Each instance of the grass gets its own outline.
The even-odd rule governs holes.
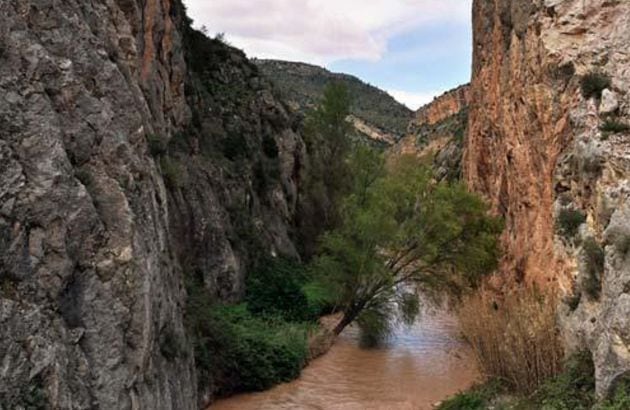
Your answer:
[[[513,390],[524,393],[530,393],[536,390],[542,383],[560,372],[563,352],[556,325],[556,299],[551,295],[546,295],[533,288],[523,288],[500,298],[485,289],[465,298],[458,312],[459,321],[463,335],[471,345],[478,361],[485,374],[490,378],[500,380]]]

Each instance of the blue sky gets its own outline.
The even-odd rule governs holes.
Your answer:
[[[324,66],[334,71],[352,74],[387,91],[400,101],[415,109],[443,92],[469,81],[471,62],[471,0],[205,0],[185,0],[196,26],[206,26],[210,34],[223,32],[230,43],[244,50],[250,57],[269,58],[306,62]]]
[[[386,90],[417,108],[417,105],[425,102],[434,96],[465,83],[470,80],[472,48],[471,29],[469,24],[453,24],[446,23],[421,26],[409,32],[404,33],[390,39],[387,49],[382,58],[376,61],[370,61],[355,59],[338,60],[327,64],[328,68],[334,71],[350,73],[381,88]],[[404,97],[404,93],[410,94]]]

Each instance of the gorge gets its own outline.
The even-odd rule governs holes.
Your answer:
[[[248,276],[259,255],[299,259],[305,253],[303,239],[320,222],[316,214],[303,212],[305,183],[320,165],[310,149],[304,128],[304,114],[286,99],[260,62],[250,61],[243,52],[193,29],[182,0],[8,0],[0,2],[0,337],[0,409],[195,409],[215,400],[225,381],[212,375],[200,380],[193,336],[188,326],[192,290],[201,287],[212,302],[235,303],[244,299]],[[630,190],[628,179],[630,167],[630,2],[619,0],[475,0],[473,6],[473,70],[471,83],[441,96],[415,114],[387,100],[378,120],[354,116],[354,126],[396,155],[430,156],[435,180],[462,181],[489,202],[492,213],[504,219],[499,269],[487,282],[497,293],[526,283],[558,292],[559,331],[566,354],[586,350],[593,358],[597,397],[601,399],[630,376]]]

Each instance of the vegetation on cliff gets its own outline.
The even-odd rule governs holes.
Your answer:
[[[405,133],[412,115],[412,111],[383,91],[362,81],[355,77],[343,74],[332,73],[322,68],[306,64],[271,60],[255,60],[258,66],[277,87],[284,98],[295,103],[305,112],[318,105],[325,92],[327,86],[331,83],[341,83],[345,85],[352,99],[349,113],[387,132],[399,137]]]

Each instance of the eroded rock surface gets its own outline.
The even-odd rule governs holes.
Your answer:
[[[290,236],[303,158],[297,124],[242,53],[191,30],[180,0],[99,0],[92,1],[18,0],[0,2],[0,329],[0,408],[8,410],[31,404],[56,409],[193,409],[198,407],[198,392],[191,343],[185,329],[186,277],[195,276],[219,299],[232,300],[242,296],[244,272],[256,252],[296,255]]]
[[[627,231],[628,184],[630,148],[627,131],[605,132],[607,121],[626,125],[630,116],[629,70],[630,3],[622,1],[592,0],[507,0],[485,1],[474,2],[474,56],[469,129],[464,161],[464,176],[470,187],[486,196],[492,203],[495,212],[505,217],[506,229],[503,240],[506,251],[502,269],[508,281],[532,281],[553,286],[555,282],[573,301],[565,308],[563,319],[565,337],[570,348],[588,348],[595,358],[598,393],[604,394],[618,376],[630,369],[630,347],[627,323],[627,307],[630,276],[624,263],[627,249],[611,239],[612,232]],[[558,225],[569,215],[584,215],[585,221],[573,239],[558,235]],[[581,79],[589,73],[610,78],[609,84],[590,95],[581,91]],[[599,246],[605,251],[604,267],[593,267],[587,254]],[[598,297],[586,297],[595,290],[583,289],[582,282],[602,286]],[[590,282],[579,277],[597,272]]]

